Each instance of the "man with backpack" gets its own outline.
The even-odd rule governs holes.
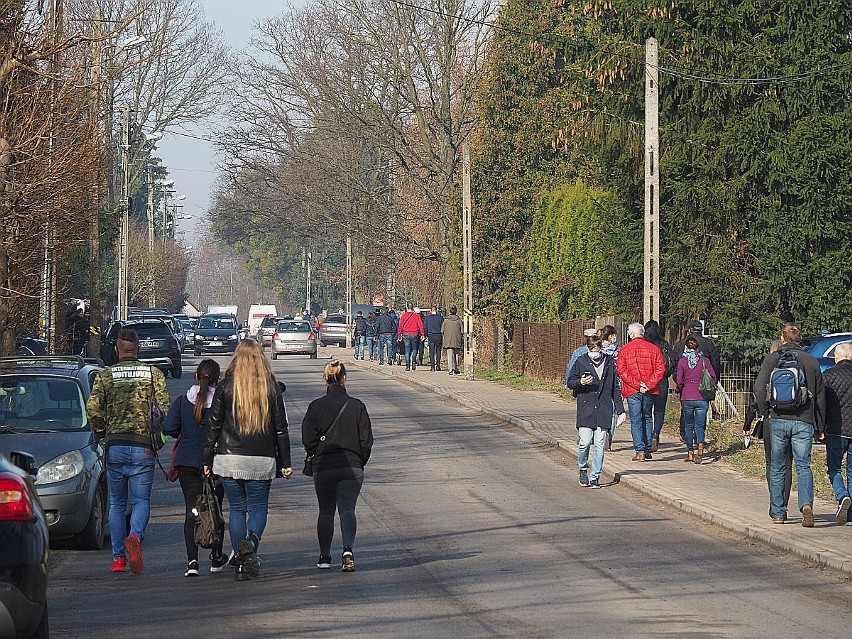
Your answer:
[[[759,414],[768,417],[769,436],[772,455],[769,481],[770,493],[770,513],[773,523],[783,524],[788,516],[783,497],[786,452],[791,449],[798,478],[798,505],[802,515],[802,527],[814,527],[813,505],[814,491],[811,455],[813,441],[823,441],[826,410],[826,398],[823,379],[818,360],[803,350],[800,326],[794,323],[787,323],[781,329],[781,345],[778,350],[765,358],[755,382],[754,389]]]

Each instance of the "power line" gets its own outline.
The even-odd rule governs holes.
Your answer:
[[[784,84],[826,75],[852,70],[852,62],[799,73],[768,77],[744,77],[726,76],[721,74],[701,75],[674,68],[661,66],[656,67],[660,73],[683,79],[707,84],[730,85],[744,84],[749,85]],[[487,27],[510,34],[531,38],[553,38],[568,41],[568,36],[554,32],[547,32],[536,34],[501,25],[495,22],[472,18],[459,14],[452,14],[436,9],[421,6],[405,0],[390,0],[395,4],[435,15],[444,18],[450,18]],[[598,51],[634,61],[635,59],[620,52],[602,47]],[[642,60],[643,65],[647,64]]]

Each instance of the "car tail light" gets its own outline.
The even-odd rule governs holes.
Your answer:
[[[178,349],[179,347],[178,342],[176,338],[170,338],[169,341],[169,348],[172,349]]]
[[[272,337],[274,340],[278,341],[280,340],[279,333],[275,332]]]
[[[27,521],[33,518],[33,505],[25,483],[18,477],[9,473],[0,473],[0,521]]]
[[[314,340],[315,339],[315,335],[314,332],[311,332],[308,339],[310,340]]]

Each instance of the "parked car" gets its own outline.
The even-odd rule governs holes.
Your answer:
[[[188,319],[180,320],[180,321],[185,337],[184,350],[189,349],[191,350],[194,349],[195,337],[195,330]]]
[[[346,321],[345,315],[339,314],[329,314],[325,319],[320,329],[318,338],[320,346],[325,346],[335,342],[338,346],[345,346],[348,332],[351,329]]]
[[[0,547],[0,637],[49,637],[47,592],[47,565],[49,553],[48,528],[32,476],[36,463],[31,455],[15,450],[7,456],[0,452]]]
[[[263,318],[254,337],[263,348],[271,345],[272,337],[276,330],[277,325],[284,320],[292,319],[292,316],[270,316],[272,315]]]
[[[21,355],[45,355],[49,354],[48,347],[48,343],[46,340],[26,336],[16,338],[16,354]]]
[[[149,311],[143,312],[134,312],[129,315],[129,319],[143,319],[154,318],[159,319],[167,324],[178,341],[181,351],[186,348],[186,336],[181,321],[166,313],[160,313]]]
[[[805,338],[802,345],[805,350],[818,359],[822,373],[835,365],[834,354],[837,345],[843,343],[852,343],[852,332],[844,332],[842,333],[826,333],[818,336]]]
[[[164,374],[171,373],[172,378],[179,379],[182,375],[182,356],[179,342],[167,324],[157,317],[148,317],[134,320],[124,320],[113,322],[102,341],[101,348],[101,358],[106,365],[111,365],[117,363],[118,359],[115,348],[119,333],[124,328],[130,328],[137,332],[140,342],[140,353],[139,360],[150,365],[158,367]]]
[[[199,356],[206,352],[233,353],[239,341],[239,326],[235,316],[228,313],[202,314],[195,329],[194,355]]]
[[[78,549],[97,550],[103,546],[108,512],[108,496],[102,446],[98,442],[86,416],[85,406],[97,375],[103,367],[76,356],[47,356],[43,357],[0,357],[0,450],[8,455],[13,451],[25,451],[33,456],[36,469],[35,486],[43,507],[51,538],[71,537]]]
[[[286,320],[278,323],[272,336],[271,343],[272,359],[276,360],[280,354],[308,354],[312,360],[317,358],[317,344],[316,335],[309,322],[302,320]]]

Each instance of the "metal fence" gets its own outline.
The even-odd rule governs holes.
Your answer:
[[[747,406],[752,392],[757,373],[753,368],[736,361],[722,360],[722,373],[719,379],[719,384],[724,392],[717,393],[712,409],[714,418],[723,420],[743,418]]]

